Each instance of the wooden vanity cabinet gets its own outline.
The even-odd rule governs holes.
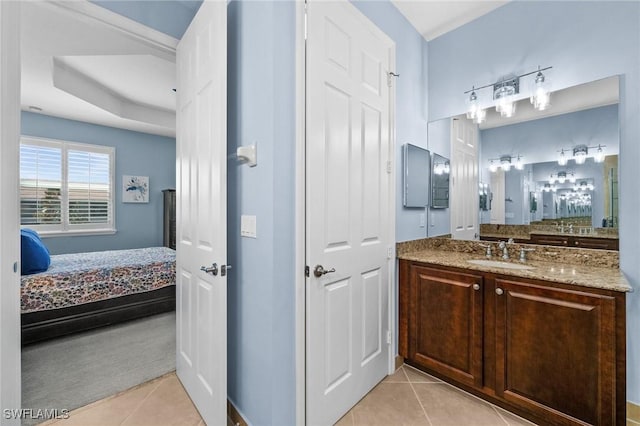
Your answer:
[[[441,373],[467,385],[482,386],[483,309],[482,284],[482,275],[451,272],[416,265],[411,269],[410,280],[409,299],[414,302],[409,314],[409,335],[413,337],[409,342],[408,355],[415,363]]]
[[[570,425],[624,425],[626,413],[625,364],[625,306],[624,293],[445,267],[400,260],[400,338],[399,353],[408,363],[462,387],[471,392],[526,417],[539,424]],[[474,291],[474,284],[481,288]]]
[[[602,238],[578,236],[574,235],[557,235],[531,234],[530,239],[530,244],[547,245],[569,247],[585,248],[592,249],[619,250],[619,240],[617,239]]]

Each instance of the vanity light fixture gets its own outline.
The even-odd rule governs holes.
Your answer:
[[[580,165],[585,163],[588,153],[588,147],[585,145],[579,145],[573,148],[573,154],[576,164]]]
[[[498,167],[494,160],[490,160],[489,170],[493,173],[496,172]]]
[[[568,160],[564,150],[565,149],[561,149],[560,154],[558,160],[558,165],[563,166],[565,166],[566,165]]]
[[[601,163],[603,162],[605,157],[602,148],[603,147],[599,144],[597,148],[597,150],[594,156],[594,161],[597,163]]]
[[[563,172],[558,172],[557,175],[558,181],[560,184],[564,184],[567,178],[567,176],[566,172],[562,171]]]
[[[546,110],[550,105],[550,91],[548,85],[545,81],[545,76],[539,66],[538,71],[535,78],[532,90],[532,94],[529,101],[533,104],[534,108],[540,111]]]
[[[519,170],[523,170],[524,168],[524,164],[523,164],[521,156],[518,155],[516,159],[515,166],[516,169]]]
[[[502,169],[506,172],[510,170],[511,166],[511,156],[504,156],[500,157],[500,164]]]
[[[493,97],[495,109],[503,117],[511,117],[515,114],[516,104],[516,97],[520,92],[520,79],[523,77],[536,74],[532,84],[530,99],[535,108],[541,111],[550,107],[550,92],[548,82],[543,72],[552,68],[551,66],[542,68],[539,65],[537,70],[518,75],[505,77],[497,82],[488,84],[478,87],[472,86],[472,89],[464,92],[465,95],[470,94],[468,100],[467,118],[473,119],[475,123],[481,123],[485,121],[486,117],[486,110],[480,107],[477,92],[490,86],[493,90]]]

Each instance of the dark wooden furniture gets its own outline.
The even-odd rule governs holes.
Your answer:
[[[164,200],[163,203],[163,245],[175,250],[176,246],[176,193],[175,189],[166,189],[162,191]]]
[[[175,286],[171,285],[160,289],[113,298],[59,309],[25,313],[21,314],[22,346],[29,344],[75,333],[94,329],[152,315],[175,310]]]
[[[589,288],[400,260],[400,320],[399,353],[410,364],[533,421],[545,425],[624,425],[626,420],[625,295],[619,292]]]
[[[537,244],[558,246],[594,249],[619,250],[619,240],[611,238],[599,238],[574,235],[557,235],[535,234],[531,234],[530,244]]]
[[[544,234],[531,234],[530,239],[518,238],[513,239],[515,243],[546,245],[594,249],[615,250],[619,250],[619,240],[615,238],[604,238],[590,237],[567,234],[568,235]],[[499,241],[507,241],[508,237],[500,237],[480,235],[480,240],[496,242]]]

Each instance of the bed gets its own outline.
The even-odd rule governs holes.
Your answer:
[[[23,345],[164,312],[175,310],[175,251],[165,247],[146,248],[58,255],[51,256],[51,267],[45,272],[21,277],[21,301],[22,341]]]

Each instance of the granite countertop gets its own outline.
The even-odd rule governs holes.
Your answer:
[[[468,263],[467,260],[474,260],[487,259],[484,256],[474,253],[434,249],[427,248],[398,254],[398,258],[406,260],[494,273],[502,275],[544,280],[561,283],[622,292],[632,292],[632,288],[622,272],[617,268],[567,263],[545,260],[529,260],[524,264],[513,258],[507,262],[535,267],[534,269],[524,270],[501,268]],[[491,261],[502,261],[501,257],[494,253]]]

